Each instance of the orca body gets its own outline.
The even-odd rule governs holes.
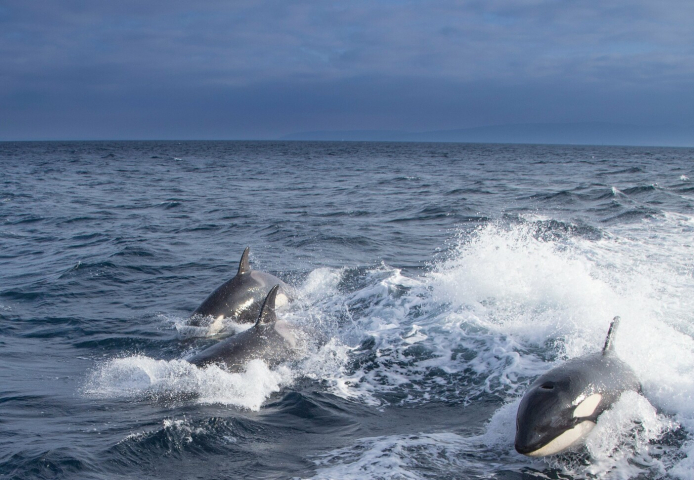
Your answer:
[[[618,358],[614,352],[613,341],[619,322],[619,317],[615,317],[610,327],[603,351],[570,360],[540,376],[528,389],[521,401],[517,412],[515,444],[516,451],[525,455],[537,457],[559,453],[582,441],[596,424],[597,418],[617,400],[623,392],[632,390],[640,393],[641,386],[632,369]]]
[[[256,320],[263,301],[273,286],[280,285],[280,291],[277,298],[277,306],[281,306],[290,300],[290,288],[282,281],[273,275],[251,269],[248,261],[249,247],[246,247],[241,258],[237,275],[213,291],[193,313],[190,318],[188,324],[192,326],[207,326],[211,324],[218,330],[221,326],[221,319],[227,317],[232,318],[239,323],[250,323]]]
[[[299,342],[294,328],[285,321],[278,319],[275,313],[275,303],[280,286],[276,284],[270,291],[264,302],[254,326],[208,348],[188,359],[189,362],[198,366],[206,366],[212,364],[224,364],[229,371],[240,371],[251,360],[260,359],[272,366],[276,365],[295,356],[299,350]]]

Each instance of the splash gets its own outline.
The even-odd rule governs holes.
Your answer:
[[[452,457],[472,442],[458,435],[450,433],[440,433],[438,434],[385,436],[363,439],[353,446],[335,450],[314,461],[319,469],[313,480],[342,479],[400,479],[415,480],[429,478],[427,474],[433,471],[442,476],[459,475],[461,464]]]
[[[531,217],[485,225],[471,233],[461,233],[445,258],[419,278],[407,278],[398,269],[382,266],[366,272],[355,290],[339,294],[332,313],[347,312],[340,339],[348,359],[333,375],[333,394],[381,405],[449,401],[464,404],[490,399],[501,404],[478,443],[505,453],[506,461],[524,468],[564,472],[581,478],[616,471],[621,478],[634,478],[645,472],[683,476],[694,456],[694,445],[679,440],[676,448],[667,448],[660,439],[675,431],[694,432],[694,326],[694,283],[689,245],[681,239],[692,232],[691,217],[667,214],[635,224],[621,225],[599,235],[577,236],[575,226],[558,226],[562,233],[547,231],[547,219]],[[519,399],[533,378],[566,360],[600,350],[610,322],[616,314],[623,318],[615,347],[618,355],[634,369],[643,386],[643,395],[626,395],[601,418],[586,447],[572,457],[560,456],[543,462],[524,458],[513,452],[515,414]]]
[[[262,360],[251,360],[243,373],[230,373],[215,365],[201,368],[182,360],[156,360],[143,356],[134,356],[125,358],[113,359],[95,369],[91,374],[84,389],[85,394],[93,397],[169,399],[195,397],[198,403],[209,404],[213,403],[238,407],[256,411],[270,395],[291,384],[294,378],[292,371],[284,365],[273,371]]]
[[[319,461],[319,478],[426,478],[412,458],[413,451],[423,455],[422,465],[438,463],[442,474],[459,475],[462,470],[478,476],[485,465],[490,471],[551,472],[579,477],[627,478],[668,475],[689,478],[694,450],[689,432],[694,432],[694,294],[690,246],[682,240],[694,233],[694,219],[680,214],[666,214],[637,223],[614,226],[597,234],[581,235],[577,226],[549,220],[538,215],[496,222],[457,236],[444,257],[419,277],[404,275],[402,271],[384,264],[369,268],[314,269],[297,288],[297,300],[283,312],[283,318],[305,329],[312,343],[304,360],[272,370],[259,360],[237,375],[212,367],[199,369],[182,361],[157,361],[142,356],[110,361],[91,374],[89,394],[132,397],[192,395],[201,403],[218,403],[257,410],[268,397],[300,377],[313,379],[334,395],[381,408],[396,404],[414,406],[434,402],[449,402],[463,407],[481,400],[499,405],[482,435],[467,438],[449,432],[364,439],[353,446],[331,452]],[[618,356],[633,368],[643,385],[643,395],[626,395],[601,417],[585,446],[569,454],[538,461],[522,457],[513,450],[515,415],[520,397],[534,378],[564,361],[601,349],[611,318],[619,314],[623,319],[615,344]]]
[[[580,449],[570,454],[538,460],[520,456],[513,449],[514,420],[518,401],[500,408],[490,421],[484,435],[464,436],[451,432],[385,436],[361,439],[353,444],[327,453],[314,460],[319,469],[313,479],[399,478],[416,480],[429,478],[494,478],[513,472],[535,474],[540,477],[559,478],[569,474],[573,478],[637,478],[645,466],[652,472],[662,475],[666,473],[666,463],[661,460],[662,452],[650,442],[659,439],[665,429],[673,427],[664,415],[659,415],[646,399],[633,392],[628,392],[613,407],[601,417],[587,442],[587,456]]]
[[[197,367],[184,360],[158,360],[139,355],[113,359],[102,364],[91,372],[83,389],[84,394],[95,397],[182,400],[193,398],[199,403],[228,405],[258,411],[269,396],[292,384],[298,375],[316,378],[329,377],[336,372],[340,372],[346,358],[346,347],[336,340],[324,344],[319,341],[317,332],[331,329],[330,317],[323,314],[320,305],[330,300],[341,277],[340,271],[318,269],[310,274],[300,289],[297,301],[278,310],[284,319],[296,326],[299,339],[307,352],[306,358],[297,364],[285,364],[271,370],[263,360],[251,360],[242,373],[231,373],[216,365]],[[223,327],[213,329],[208,325],[197,327],[187,325],[187,319],[172,317],[163,317],[164,322],[172,324],[182,338],[215,336],[221,332],[227,335],[237,333],[250,328],[252,324],[239,324],[230,319],[223,319]]]

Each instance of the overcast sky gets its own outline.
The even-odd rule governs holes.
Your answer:
[[[331,2],[314,0],[219,1],[71,0],[1,0],[0,5],[0,139],[265,139],[305,130],[397,130],[422,131],[517,123],[609,122],[645,125],[694,125],[694,3],[690,0],[526,0],[397,1],[381,0]]]

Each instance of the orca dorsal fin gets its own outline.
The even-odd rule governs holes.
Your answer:
[[[270,324],[276,321],[277,319],[275,312],[275,300],[280,284],[273,286],[269,292],[261,308],[259,316],[255,326]]]
[[[614,340],[616,333],[618,327],[621,320],[619,316],[615,316],[612,321],[608,331],[604,346],[602,352],[603,355],[607,355],[614,352]]]
[[[240,261],[238,270],[237,275],[241,275],[247,273],[249,273],[251,270],[249,262],[249,247],[246,247],[243,253]]]

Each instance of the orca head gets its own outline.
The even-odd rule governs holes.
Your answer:
[[[520,402],[516,420],[515,448],[517,452],[530,456],[544,456],[562,452],[585,438],[595,425],[597,418],[613,399],[616,393],[628,389],[640,389],[640,385],[634,375],[628,371],[626,376],[615,383],[621,362],[615,359],[614,340],[621,318],[616,315],[611,322],[602,352],[574,359],[544,374],[532,384]]]
[[[543,376],[531,386],[521,401],[517,414],[516,423],[515,450],[519,453],[530,456],[544,456],[559,453],[567,449],[581,440],[590,432],[595,425],[597,408],[602,398],[600,394],[584,389],[578,390],[589,392],[576,394],[576,385],[572,385],[572,378],[547,378]]]

